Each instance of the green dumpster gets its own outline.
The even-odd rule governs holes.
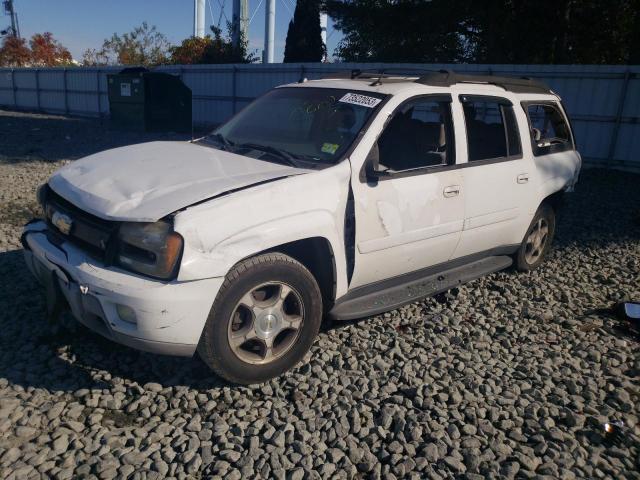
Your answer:
[[[161,72],[153,72],[143,68],[127,68],[116,74],[108,75],[108,92],[110,108],[111,124],[117,128],[131,130],[142,130],[152,132],[170,131],[179,132],[190,132],[192,127],[192,92],[177,76]]]

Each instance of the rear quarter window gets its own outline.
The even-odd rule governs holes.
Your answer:
[[[533,152],[537,156],[550,154],[574,149],[574,145],[571,130],[563,113],[559,106],[553,102],[524,102],[523,107],[528,117],[530,134]]]

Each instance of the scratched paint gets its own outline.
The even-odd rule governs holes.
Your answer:
[[[397,206],[385,201],[378,201],[377,204],[378,213],[380,221],[387,235],[397,235],[403,231],[403,221],[401,213]]]

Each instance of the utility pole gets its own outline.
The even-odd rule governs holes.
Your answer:
[[[13,4],[13,0],[4,0],[3,4],[4,8],[6,14],[10,16],[11,20],[11,36],[18,38],[20,38],[20,34],[17,15]]]
[[[194,25],[193,36],[196,37],[203,38],[205,35],[205,0],[194,0]]]
[[[248,5],[248,0],[233,0],[232,29],[232,41],[235,48],[239,47],[241,40],[248,41],[248,22],[249,18]]]
[[[267,0],[267,3],[265,11],[265,45],[263,55],[263,63],[274,63],[274,52],[275,30],[275,8],[276,0]]]
[[[327,57],[328,57],[327,38],[327,33],[328,17],[327,13],[320,12],[320,16],[321,36],[323,44],[325,48],[325,56],[322,61],[326,61]]]

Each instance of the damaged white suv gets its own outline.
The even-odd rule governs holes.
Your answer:
[[[26,263],[46,288],[51,315],[67,307],[82,324],[119,343],[157,353],[192,356],[196,351],[216,373],[236,383],[260,382],[279,375],[299,362],[312,345],[324,316],[340,320],[372,316],[514,264],[523,271],[539,267],[551,244],[560,197],[576,183],[581,165],[568,120],[559,98],[541,83],[526,79],[456,75],[451,72],[432,73],[418,78],[354,72],[348,75],[278,87],[259,98],[210,135],[191,142],[154,142],[119,148],[89,156],[58,170],[38,192],[46,219],[29,222],[23,233]]]

